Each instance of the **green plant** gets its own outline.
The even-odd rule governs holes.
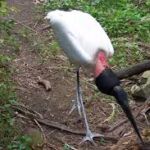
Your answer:
[[[6,15],[8,10],[7,6],[7,2],[5,0],[1,0],[0,3],[0,16],[2,16]]]
[[[12,138],[10,138],[13,134],[12,130],[13,128],[14,119],[12,117],[11,103],[14,102],[15,97],[13,92],[12,83],[8,80],[10,80],[10,73],[9,69],[4,66],[10,61],[10,59],[9,57],[4,55],[0,55],[0,147],[4,147],[4,145]]]
[[[65,142],[63,149],[64,150],[74,150],[76,149],[72,146],[66,143]]]
[[[100,138],[100,141],[99,141],[101,145],[104,145],[106,142],[104,138]]]
[[[69,146],[65,144],[63,148],[63,150],[70,150],[70,147]]]
[[[11,58],[6,55],[4,55],[0,54],[0,148],[4,149],[8,148],[9,149],[15,149],[15,146],[17,150],[23,150],[23,146],[25,150],[29,150],[29,141],[28,136],[21,136],[19,132],[16,129],[14,125],[15,124],[15,120],[13,117],[13,111],[11,107],[12,104],[16,103],[16,96],[15,94],[13,82],[11,80],[11,75],[12,75],[11,71],[8,67],[7,64],[9,64],[11,60]],[[9,145],[8,147],[6,146]]]
[[[18,44],[14,35],[12,35],[12,31],[14,23],[12,20],[10,20],[4,19],[4,16],[8,14],[8,9],[7,2],[3,0],[1,0],[0,3],[0,15],[1,19],[0,24],[0,51],[1,51],[5,53],[0,53],[0,149],[6,149],[23,150],[23,146],[25,150],[29,150],[29,141],[27,136],[21,136],[14,125],[15,124],[15,120],[13,116],[12,104],[16,103],[16,97],[14,88],[14,84],[11,79],[12,74],[12,70],[9,67],[10,62],[12,58],[5,54],[6,49],[14,50],[18,49]]]
[[[7,2],[5,0],[1,0],[3,1],[0,1],[0,16],[2,17],[0,23],[0,49],[8,49],[8,48],[12,50],[13,51],[17,51],[19,49],[19,45],[17,40],[15,36],[13,35],[12,34],[12,30],[14,26],[14,21],[10,19],[5,19],[4,16],[6,16],[8,13],[8,9]]]
[[[50,43],[49,41],[49,44],[45,44],[44,42],[40,42],[38,39],[36,42],[35,40],[33,45],[34,49],[38,50],[40,54],[40,55],[42,58],[42,60],[46,60],[54,56],[58,55],[60,51],[59,52],[59,47],[57,42],[54,40],[53,39]]]
[[[0,40],[0,49],[10,49],[12,51],[18,51],[19,49],[19,43],[15,35],[12,34],[12,30],[14,26],[14,21],[12,20],[2,20],[0,23],[0,35],[1,33]]]
[[[11,141],[11,142],[7,147],[8,150],[31,150],[31,145],[30,147],[31,139],[29,136],[25,135],[23,136],[18,136],[15,140]]]

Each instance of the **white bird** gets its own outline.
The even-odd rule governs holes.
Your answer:
[[[120,85],[120,82],[117,77],[110,68],[108,64],[107,59],[113,55],[114,51],[113,47],[110,40],[108,36],[104,30],[98,22],[89,14],[81,11],[75,10],[67,11],[59,10],[55,10],[49,12],[45,18],[48,19],[53,30],[60,45],[72,63],[76,64],[77,68],[77,82],[76,105],[75,105],[78,109],[79,114],[83,114],[86,131],[86,135],[81,143],[87,141],[87,140],[93,142],[93,137],[103,137],[105,136],[100,134],[92,133],[89,127],[83,103],[81,90],[80,86],[79,75],[79,68],[84,67],[88,69],[93,72],[95,78],[95,82],[99,90],[104,93],[115,97],[118,104],[119,103],[123,110],[125,112],[140,140],[143,144],[143,141],[141,137],[135,121],[129,107],[128,102],[127,95],[124,91]],[[72,110],[75,108],[74,106]]]

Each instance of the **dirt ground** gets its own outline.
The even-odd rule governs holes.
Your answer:
[[[32,49],[31,48],[29,41],[19,37],[19,41],[21,45],[19,52],[17,52],[14,60],[12,66],[16,70],[13,78],[16,84],[16,90],[18,98],[20,103],[33,110],[41,114],[43,118],[52,121],[65,125],[71,129],[76,130],[83,131],[84,129],[83,121],[79,117],[76,111],[70,115],[68,114],[72,106],[72,101],[75,96],[75,84],[76,78],[75,71],[72,66],[72,68],[68,70],[64,69],[69,66],[68,60],[60,54],[59,56],[55,57],[51,57],[50,59],[43,62],[38,52]],[[19,127],[23,133],[29,134],[38,132],[41,127],[48,143],[44,148],[39,146],[39,144],[35,142],[33,145],[34,149],[45,149],[49,150],[53,149],[60,150],[67,150],[67,144],[73,147],[69,149],[88,150],[138,150],[143,149],[138,143],[137,138],[132,129],[128,121],[122,125],[119,126],[117,130],[115,128],[112,132],[108,132],[108,130],[121,121],[126,119],[123,113],[117,111],[118,117],[114,118],[114,122],[104,122],[110,115],[112,111],[111,101],[108,101],[108,96],[106,102],[103,94],[98,97],[94,98],[94,91],[91,84],[90,78],[86,78],[82,70],[81,76],[84,80],[82,82],[84,101],[85,99],[85,105],[90,127],[92,131],[100,133],[117,138],[117,142],[110,140],[103,140],[98,138],[95,140],[96,144],[94,147],[91,143],[86,143],[80,146],[79,143],[82,140],[83,136],[65,132],[55,128],[51,128],[43,125],[39,126],[39,125],[26,119],[20,119]],[[41,33],[40,29],[47,25],[44,19],[41,22],[37,21],[37,18],[42,18],[45,16],[35,10],[37,6],[33,2],[32,0],[8,0],[10,6],[14,6],[18,11],[13,13],[9,16],[14,17],[17,22],[15,29],[18,30],[23,27],[28,28],[32,31],[30,32],[35,32],[33,38],[37,38],[37,36],[44,36],[45,33]],[[46,80],[50,82],[51,90],[47,91],[45,89],[42,85],[39,84],[39,77]],[[147,128],[146,124],[142,117],[137,117],[139,128],[144,132],[142,127]],[[133,111],[135,114],[142,104],[134,104]],[[84,81],[88,81],[90,84],[85,83]],[[34,138],[36,139],[37,134]]]

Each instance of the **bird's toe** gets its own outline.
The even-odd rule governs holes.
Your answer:
[[[93,145],[96,145],[95,141],[94,143],[94,138],[100,137],[104,137],[104,135],[97,133],[90,133],[92,132],[86,134],[86,135],[79,144],[82,144],[86,142],[87,141],[91,142]]]

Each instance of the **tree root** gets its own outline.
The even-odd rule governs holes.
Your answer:
[[[115,72],[120,80],[121,79],[122,79],[130,77],[134,75],[139,74],[147,70],[150,70],[150,60],[145,60],[144,62],[136,64],[121,70],[115,71]]]

